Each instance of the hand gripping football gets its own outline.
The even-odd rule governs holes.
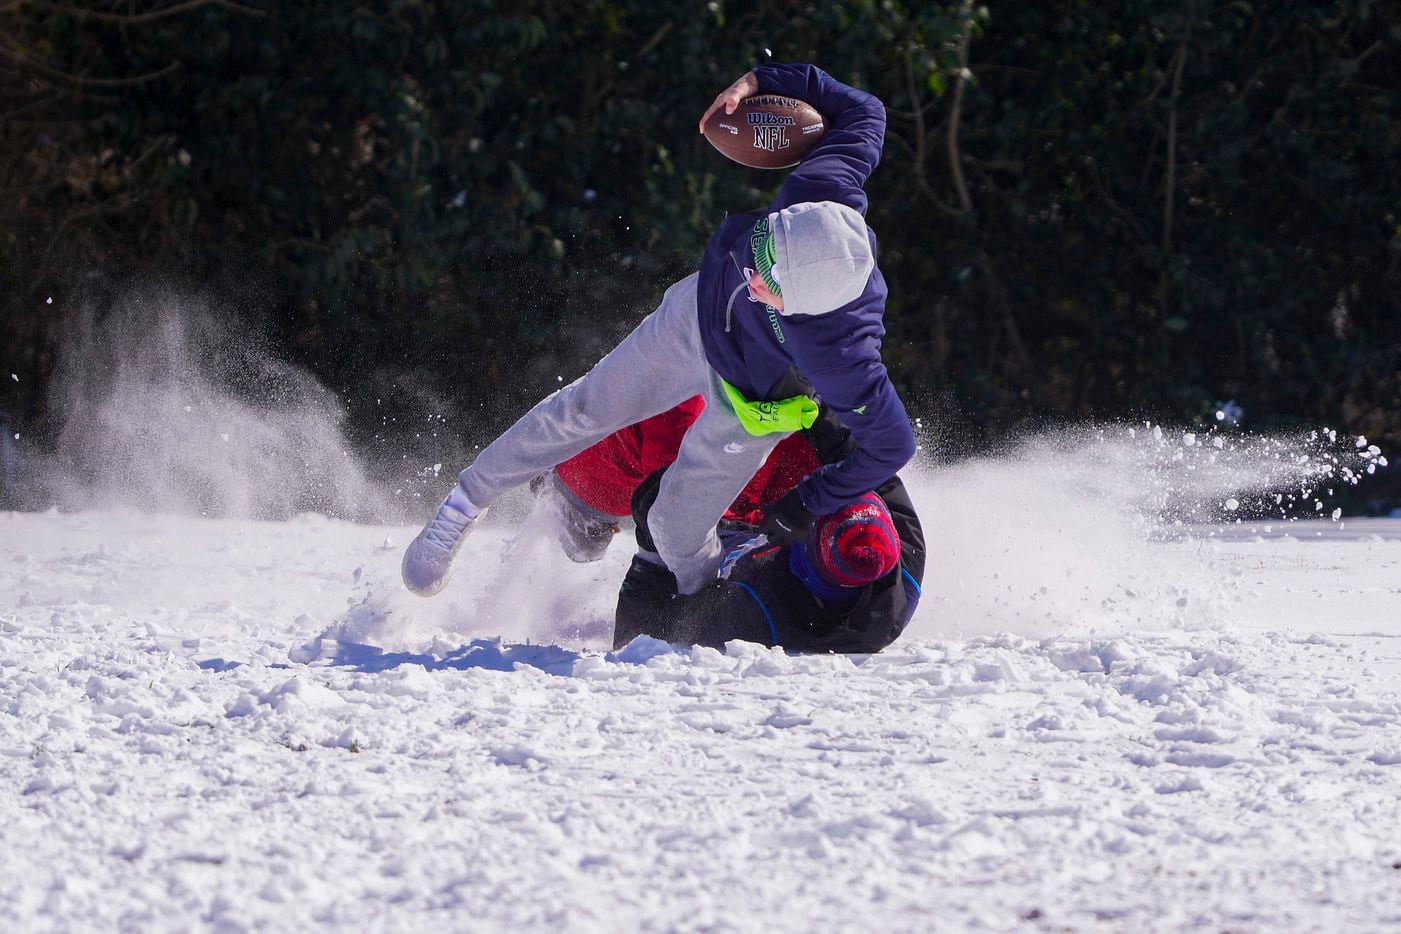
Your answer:
[[[715,148],[732,160],[749,167],[765,169],[787,168],[797,164],[805,153],[816,143],[826,128],[825,119],[812,106],[800,100],[781,96],[760,94],[741,101],[733,114],[727,114],[719,107],[704,124],[704,135]]]

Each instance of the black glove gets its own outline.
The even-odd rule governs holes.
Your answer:
[[[849,430],[825,402],[820,405],[818,416],[812,426],[801,433],[813,448],[820,462],[825,465],[841,462],[857,449]]]
[[[777,544],[792,544],[805,539],[817,517],[807,510],[795,488],[776,501],[764,508],[760,531],[767,536],[768,540]]]

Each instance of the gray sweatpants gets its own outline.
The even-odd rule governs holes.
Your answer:
[[[647,522],[661,559],[676,576],[681,594],[694,593],[716,576],[723,554],[714,526],[783,436],[780,432],[759,437],[748,434],[732,410],[719,379],[705,359],[699,331],[696,303],[696,274],[671,285],[658,308],[585,375],[540,402],[486,448],[458,478],[465,493],[474,504],[485,507],[506,492],[555,466],[619,429],[669,409],[696,394],[705,395],[705,410],[684,436],[675,464],[667,470]]]

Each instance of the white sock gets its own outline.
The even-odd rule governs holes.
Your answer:
[[[446,502],[449,506],[473,519],[477,518],[483,511],[483,507],[478,507],[470,501],[459,483],[455,485],[447,497]]]

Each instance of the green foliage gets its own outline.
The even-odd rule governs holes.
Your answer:
[[[1139,2],[1108,16],[1102,9],[1068,2],[997,25],[1025,36],[1057,36],[1056,42],[988,47],[981,65],[988,77],[970,99],[968,123],[992,132],[967,140],[972,164],[1013,167],[987,172],[977,225],[996,264],[1017,278],[1013,304],[1031,348],[1061,338],[1060,360],[1034,353],[1032,393],[1056,411],[1096,411],[1144,402],[1186,415],[1224,397],[1239,397],[1256,416],[1337,418],[1370,402],[1384,406],[1397,394],[1398,272],[1384,217],[1401,201],[1399,177],[1381,167],[1396,162],[1401,131],[1376,116],[1400,101],[1394,27],[1364,6],[1295,2],[1292,15],[1249,7]],[[1396,435],[1398,424],[1371,420],[1372,433]],[[1061,310],[1051,317],[1031,313],[1037,305]]]
[[[460,404],[489,397],[505,419],[564,374],[578,374],[651,306],[665,282],[689,271],[722,214],[763,203],[780,178],[725,163],[694,131],[699,112],[741,71],[764,59],[811,61],[884,99],[891,113],[885,161],[870,187],[891,297],[886,355],[899,384],[916,403],[945,399],[990,434],[1030,417],[1199,416],[1234,397],[1255,424],[1315,420],[1401,442],[1401,54],[1401,29],[1383,4],[1289,0],[1284,9],[1182,0],[1135,0],[1112,7],[1075,0],[986,8],[969,3],[848,0],[813,5],[531,0],[331,0],[316,4],[205,4],[175,15],[132,21],[144,4],[95,4],[106,16],[26,2],[0,11],[0,90],[0,185],[12,194],[0,238],[1,330],[24,376],[26,415],[42,419],[41,387],[59,325],[41,299],[71,289],[77,267],[135,276],[177,273],[268,306],[281,343],[352,400],[368,405],[398,373],[436,385]]]

